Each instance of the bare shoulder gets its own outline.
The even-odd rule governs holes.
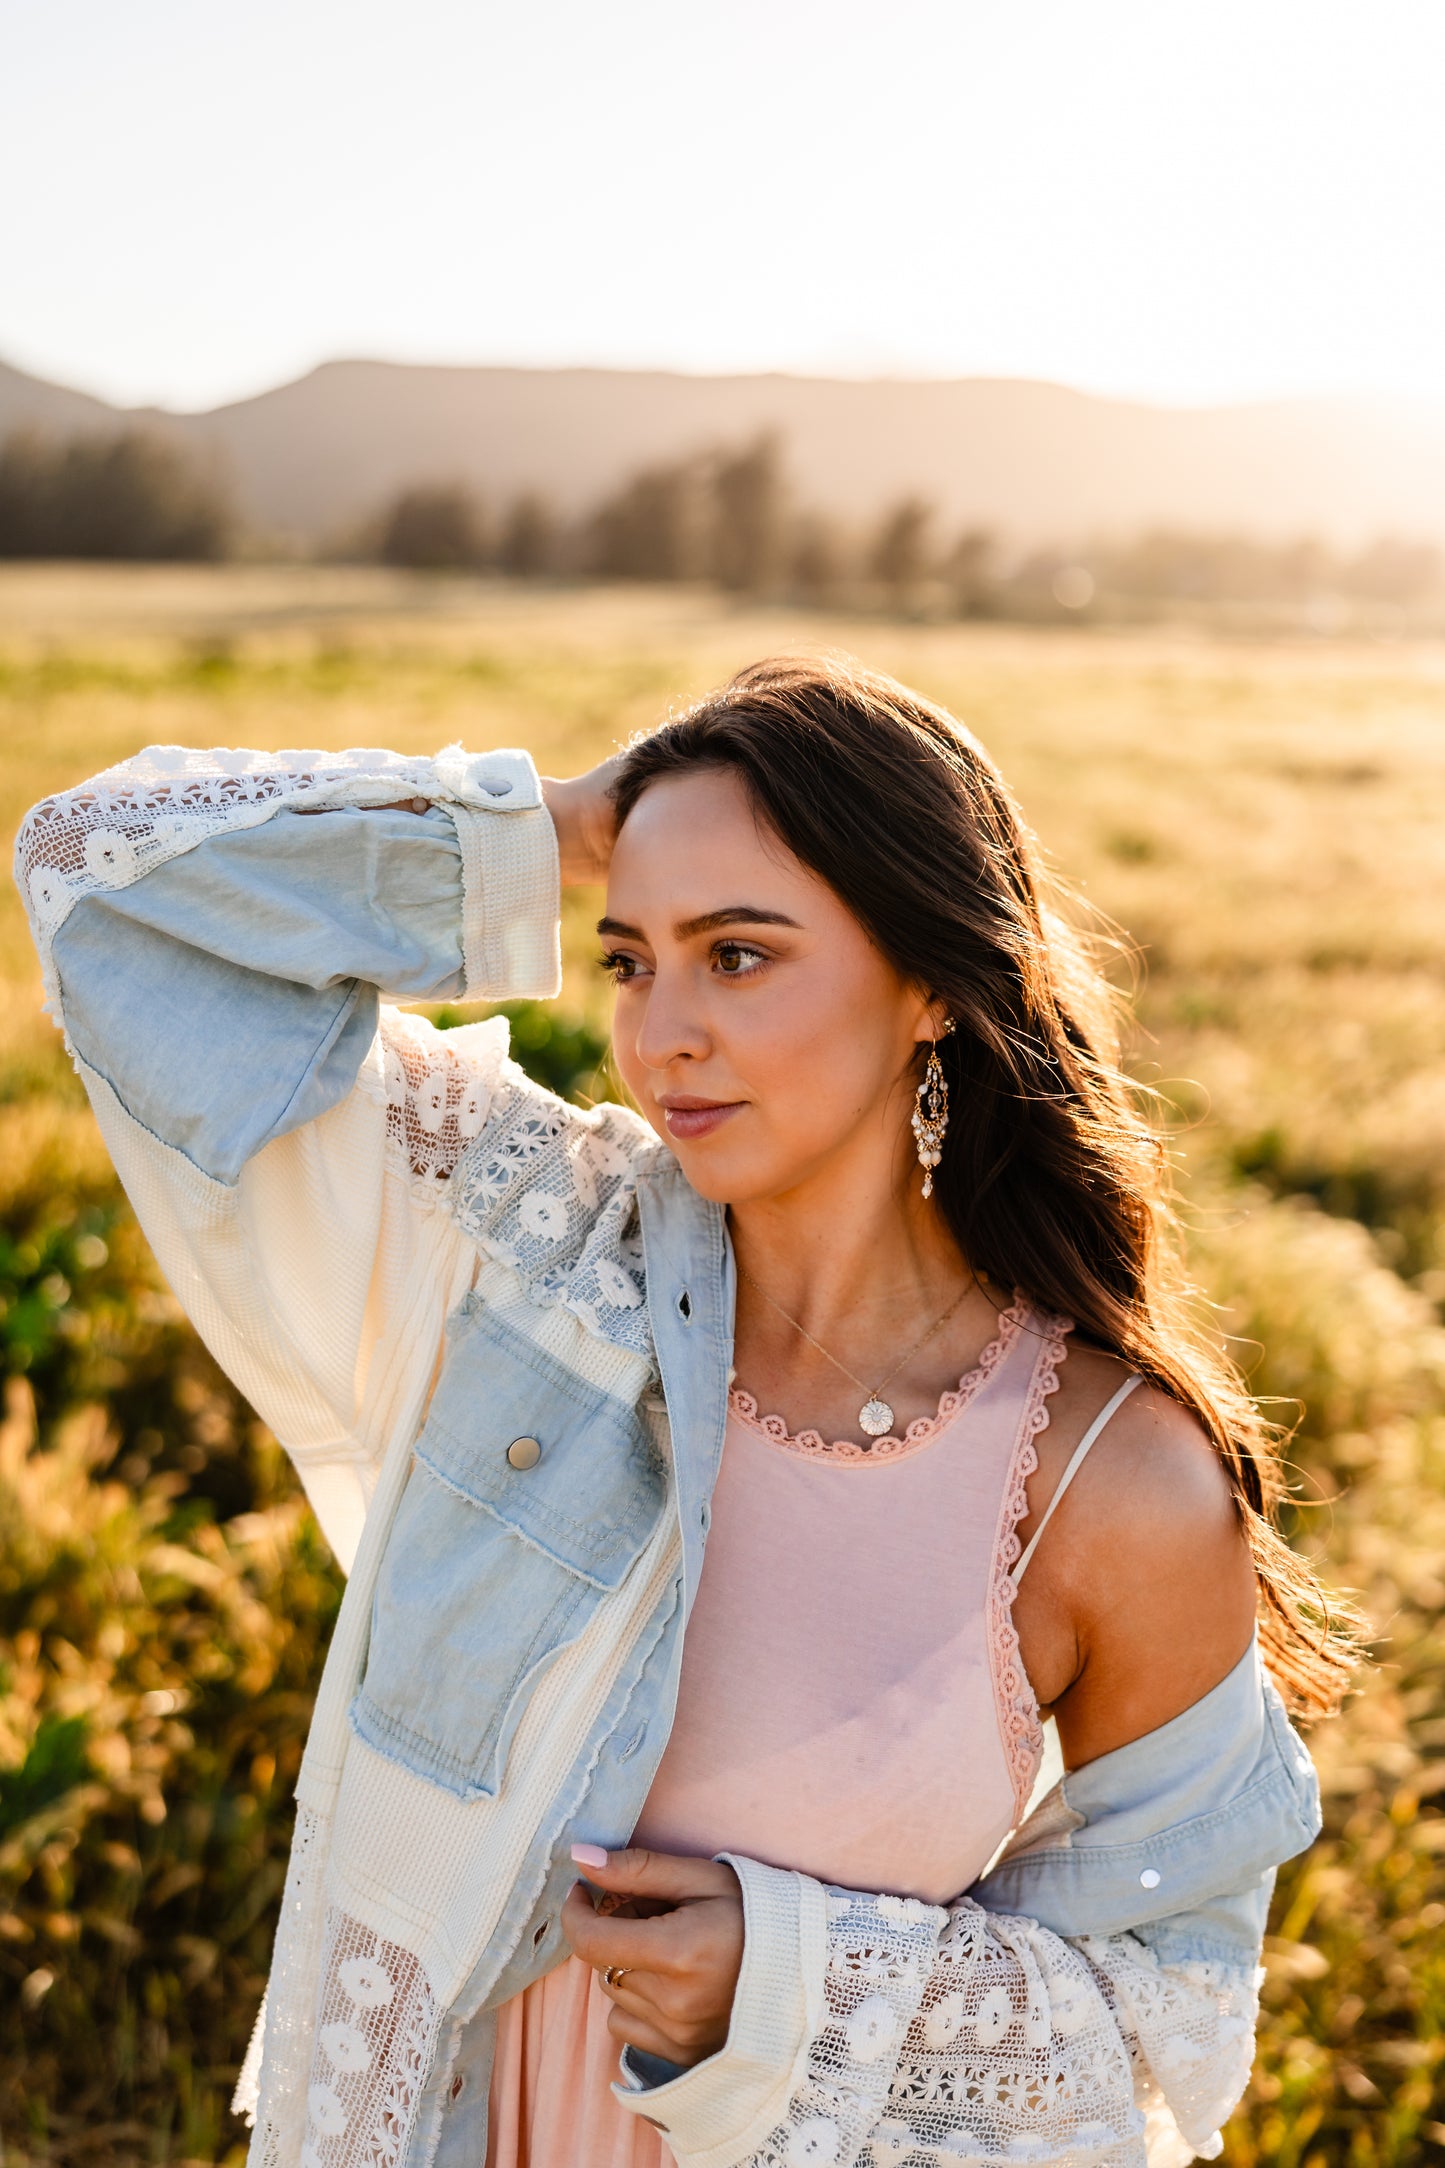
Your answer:
[[[1225,1467],[1201,1421],[1169,1395],[1145,1382],[1134,1389],[1101,1431],[1042,1538],[1020,1594],[1020,1632],[1032,1632],[1048,1675],[1048,1699],[1060,1688],[1073,1705],[1071,1761],[1087,1759],[1170,1718],[1209,1690],[1239,1660],[1253,1630],[1257,1597],[1253,1562]],[[1048,1505],[1074,1447],[1129,1373],[1115,1358],[1081,1346],[1072,1351],[1063,1368],[1030,1490],[1030,1518],[1020,1530],[1026,1539]]]
[[[1164,1391],[1141,1382],[1112,1414],[1079,1470],[1056,1518],[1070,1517],[1070,1552],[1086,1549],[1091,1580],[1102,1562],[1094,1553],[1098,1538],[1144,1561],[1155,1557],[1161,1544],[1169,1561],[1211,1553],[1216,1543],[1234,1549],[1243,1541],[1227,1473],[1201,1421]],[[1078,1347],[1063,1368],[1048,1425],[1038,1442],[1039,1470],[1030,1487],[1030,1512],[1044,1510],[1086,1429],[1131,1374],[1121,1360],[1093,1349]]]

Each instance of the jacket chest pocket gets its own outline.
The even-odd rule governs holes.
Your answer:
[[[366,1743],[464,1799],[494,1795],[533,1678],[548,1661],[583,1632],[602,1601],[622,1586],[656,1525],[665,1501],[665,1473],[636,1408],[594,1388],[469,1301],[452,1321],[449,1349],[380,1568],[373,1606],[368,1662],[350,1717]]]

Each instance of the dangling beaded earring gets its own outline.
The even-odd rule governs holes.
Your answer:
[[[922,1194],[925,1199],[931,1197],[933,1188],[933,1169],[939,1164],[949,1116],[949,1097],[947,1083],[938,1055],[936,1038],[932,1044],[923,1076],[916,1090],[916,1101],[911,1120],[919,1162],[924,1170]],[[955,1028],[955,1018],[946,1015],[942,1028],[944,1037]]]

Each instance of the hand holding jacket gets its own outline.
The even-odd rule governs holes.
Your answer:
[[[579,1846],[572,1853],[589,1878],[571,1891],[562,1914],[563,1932],[574,1953],[600,1974],[613,2005],[609,2026],[616,2040],[683,2069],[718,2051],[726,2042],[744,1946],[744,1910],[737,1874],[726,1862],[633,1849],[608,1853],[597,1847]]]

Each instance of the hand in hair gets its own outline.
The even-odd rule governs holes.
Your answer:
[[[614,756],[581,775],[569,779],[541,778],[542,796],[556,828],[562,882],[571,885],[605,880],[616,834],[616,817],[610,791],[621,762],[621,756]]]

